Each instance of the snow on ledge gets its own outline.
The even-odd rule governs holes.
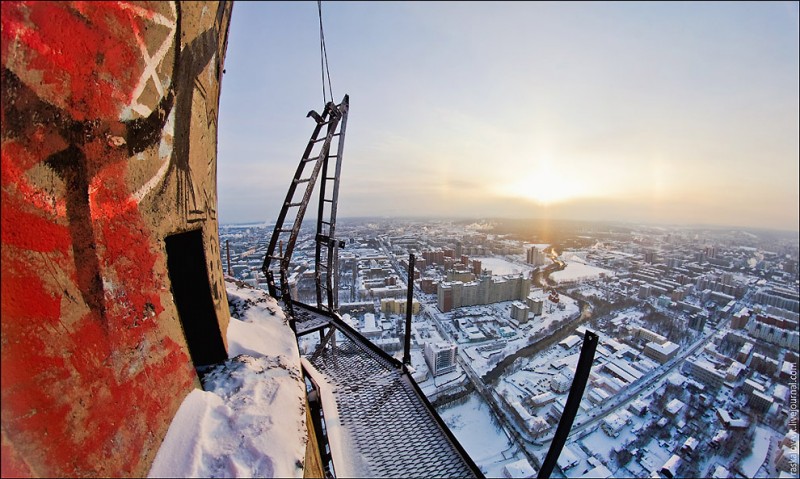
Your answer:
[[[275,300],[262,291],[240,287],[233,283],[225,282],[232,316],[227,333],[229,360],[212,368],[203,379],[205,391],[193,390],[184,400],[174,418],[149,472],[150,477],[302,477],[307,439],[305,404],[305,387],[300,368],[300,358],[295,338]]]
[[[368,467],[360,457],[360,454],[352,454],[357,450],[354,446],[355,442],[339,419],[337,403],[334,393],[334,389],[329,383],[325,375],[319,371],[305,358],[300,358],[307,373],[317,385],[319,389],[326,430],[335,473],[337,477],[370,477],[370,472]]]

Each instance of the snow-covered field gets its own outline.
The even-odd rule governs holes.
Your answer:
[[[551,245],[548,243],[540,243],[536,244],[530,243],[526,243],[522,246],[526,249],[530,248],[531,247],[535,247],[539,249],[539,250],[543,250]]]
[[[229,302],[233,311],[227,334],[230,359],[208,371],[204,379],[204,390],[195,389],[187,396],[173,419],[149,473],[149,477],[302,477],[307,435],[305,420],[305,393],[296,341],[277,303],[260,290],[242,288],[226,281]]]
[[[452,406],[447,406],[438,410],[439,414],[476,464],[485,469],[504,459],[503,452],[511,448],[511,442],[500,426],[495,423],[489,407],[476,393],[471,393],[465,403]]]
[[[757,426],[755,432],[755,436],[753,442],[753,448],[751,454],[743,459],[739,468],[742,473],[747,477],[755,477],[759,469],[766,459],[768,453],[771,436],[769,429],[761,426]]]
[[[486,269],[491,271],[493,275],[517,274],[521,273],[526,274],[533,269],[531,266],[519,265],[498,257],[475,257],[470,259],[480,260],[482,269]]]
[[[609,270],[585,264],[575,259],[565,261],[567,264],[564,270],[554,272],[548,277],[558,283],[576,281],[595,279],[599,278],[601,273],[603,273],[607,276],[612,276],[613,272]]]

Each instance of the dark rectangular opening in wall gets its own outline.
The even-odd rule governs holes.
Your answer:
[[[172,292],[194,366],[198,367],[218,363],[227,359],[227,355],[221,335],[212,297],[201,230],[190,231],[165,237],[169,278],[172,286]]]

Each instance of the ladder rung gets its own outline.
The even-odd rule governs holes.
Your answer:
[[[287,203],[286,206],[289,207],[295,207],[300,206],[304,203],[301,202],[299,203]]]
[[[311,140],[312,143],[316,143],[320,141],[324,141],[327,137],[327,136],[313,140]],[[331,135],[332,139],[334,137],[337,137],[341,135],[341,132],[337,133],[335,133]]]
[[[324,179],[328,181],[332,180],[336,180],[338,178],[334,177],[327,177]]]
[[[324,202],[333,203],[333,200],[331,199],[323,199]]]
[[[327,221],[322,220],[319,222],[327,225],[330,225],[331,223]]]
[[[302,183],[306,183],[310,181],[311,178],[304,178],[300,179],[295,179],[294,182],[296,184]]]
[[[306,162],[316,161],[320,159],[320,158],[318,155],[317,157],[309,158],[305,158],[301,161]]]

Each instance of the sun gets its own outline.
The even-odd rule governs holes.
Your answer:
[[[504,196],[519,198],[544,206],[567,202],[586,195],[586,191],[578,180],[565,175],[560,175],[548,169],[542,169],[532,174],[528,174],[501,187],[497,192]]]

